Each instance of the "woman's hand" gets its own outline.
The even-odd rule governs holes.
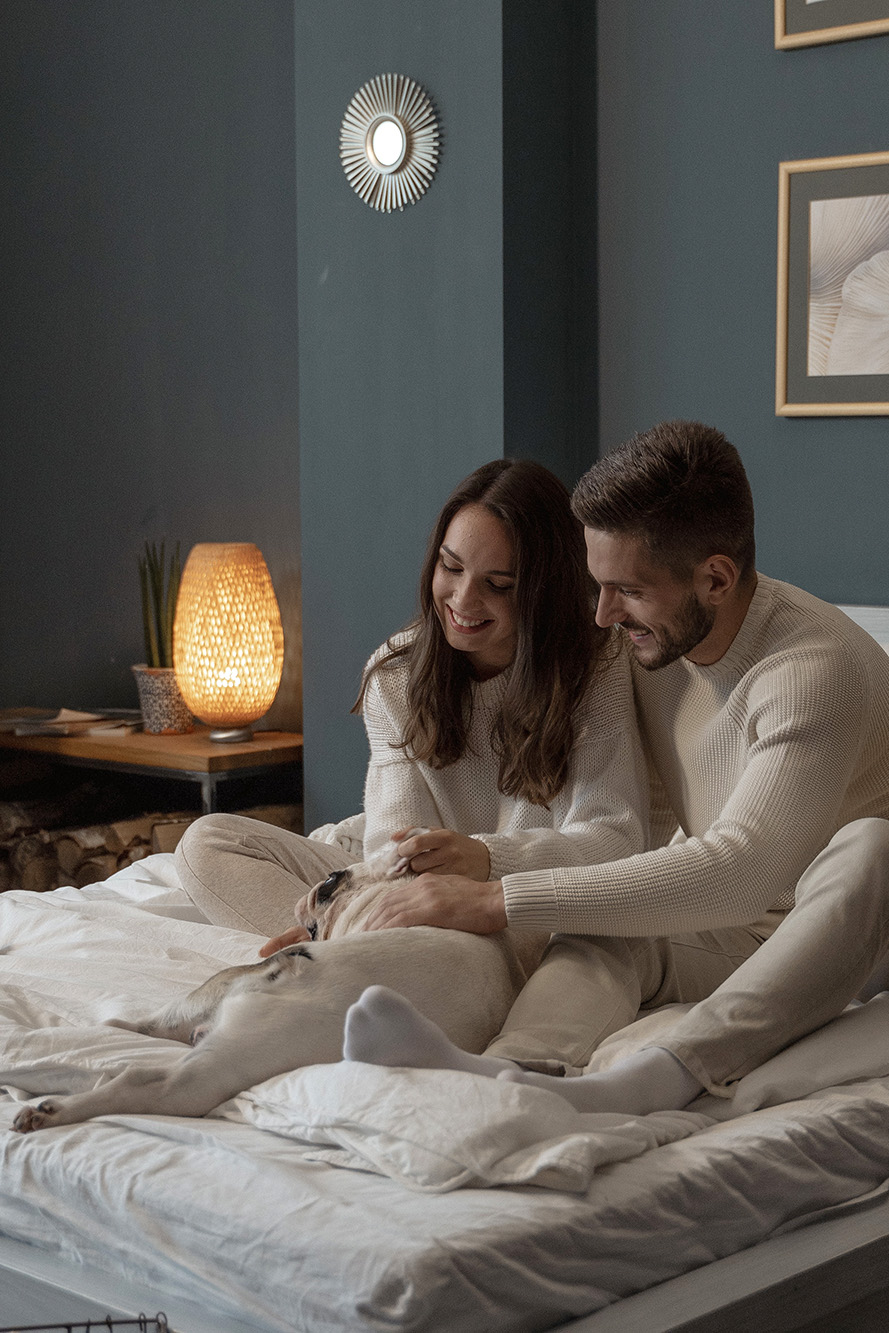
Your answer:
[[[490,854],[485,844],[477,839],[462,835],[447,829],[435,829],[410,837],[406,836],[410,829],[397,831],[392,835],[399,855],[409,861],[411,870],[416,873],[433,872],[439,875],[450,875],[461,876],[478,881],[487,881],[490,873]]]
[[[293,926],[277,937],[271,939],[259,949],[260,957],[265,958],[292,944],[303,942],[311,940],[311,936],[303,926]]]
[[[507,922],[502,884],[498,881],[479,882],[464,877],[424,874],[410,884],[396,885],[381,897],[362,929],[372,930],[423,925],[462,930],[470,933],[489,934],[506,928]]]

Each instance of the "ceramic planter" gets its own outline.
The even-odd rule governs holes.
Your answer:
[[[152,734],[169,735],[189,733],[194,730],[194,721],[181,695],[173,668],[163,667],[157,668],[138,663],[131,668],[136,678],[144,730]]]

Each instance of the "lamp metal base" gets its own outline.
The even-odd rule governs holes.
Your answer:
[[[221,743],[233,743],[253,740],[253,731],[251,726],[243,726],[244,727],[220,728],[212,729],[209,734],[210,741]]]

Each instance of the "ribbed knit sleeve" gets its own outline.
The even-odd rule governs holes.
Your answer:
[[[688,838],[684,841],[584,871],[567,868],[505,878],[504,889],[510,923],[573,933],[636,936],[665,935],[754,922],[773,906],[790,906],[796,881],[841,825],[861,816],[889,814],[889,661],[878,647],[828,614],[822,623],[807,602],[798,607],[780,591],[786,586],[766,581],[750,625],[726,659],[710,668],[683,661],[640,679],[646,738],[658,771]],[[801,610],[816,616],[808,628],[794,630]]]

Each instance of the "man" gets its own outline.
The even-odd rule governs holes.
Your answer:
[[[637,705],[655,790],[664,793],[653,818],[653,850],[608,865],[515,874],[483,886],[457,877],[426,875],[387,896],[370,928],[426,924],[483,932],[514,924],[558,931],[540,968],[520,996],[500,1036],[482,1057],[459,1052],[397,996],[375,989],[363,996],[347,1022],[345,1055],[382,1063],[454,1067],[548,1086],[584,1110],[648,1111],[683,1106],[703,1089],[726,1096],[738,1078],[841,1011],[867,985],[889,944],[889,656],[836,608],[755,571],[752,497],[739,455],[720,433],[698,423],[670,422],[637,436],[595,465],[579,482],[572,503],[585,528],[589,570],[599,589],[598,623],[620,625],[633,658]],[[569,1073],[584,1068],[605,1036],[634,1020],[637,1010],[676,1001],[696,1002],[666,1034],[620,1065],[565,1080],[516,1066],[553,1058]],[[423,852],[416,838],[398,848],[407,857]]]

